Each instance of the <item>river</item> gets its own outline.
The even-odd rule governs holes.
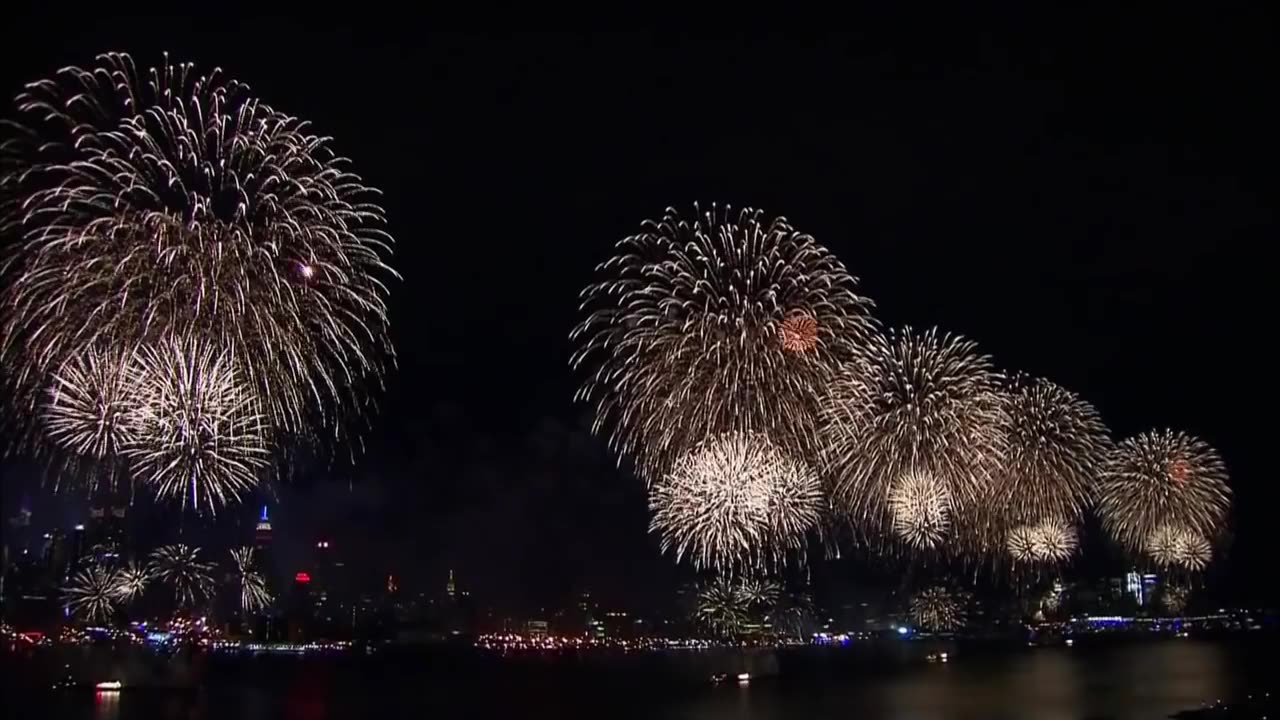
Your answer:
[[[856,650],[803,651],[780,657],[780,673],[742,685],[732,681],[715,685],[699,676],[697,682],[648,671],[640,660],[612,663],[589,660],[488,659],[484,665],[451,659],[325,661],[281,659],[258,665],[248,659],[203,667],[200,688],[186,691],[62,692],[6,691],[6,706],[51,717],[111,719],[158,718],[295,718],[318,719],[463,717],[468,718],[669,718],[693,720],[790,719],[927,720],[933,718],[1013,719],[1160,718],[1218,700],[1236,698],[1272,683],[1272,633],[1207,640],[1169,639],[1087,645],[971,651],[951,649],[946,663]]]

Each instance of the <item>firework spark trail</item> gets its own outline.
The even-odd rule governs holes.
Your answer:
[[[833,255],[809,236],[795,231],[784,218],[767,219],[760,210],[713,207],[686,220],[670,208],[661,220],[644,222],[641,233],[620,241],[616,256],[597,269],[603,280],[584,289],[582,311],[586,316],[570,335],[577,346],[570,363],[588,373],[576,396],[595,405],[595,431],[608,430],[613,449],[632,460],[647,483],[662,478],[691,446],[719,433],[761,431],[800,459],[816,458],[813,430],[819,392],[839,364],[854,362],[873,327],[869,301],[855,293],[857,281]]]
[[[1093,487],[1113,447],[1107,430],[1093,406],[1073,393],[1047,380],[1017,378],[1007,396],[1009,421],[1005,459],[991,487],[991,499],[984,504],[995,517],[997,528],[1023,524],[1031,524],[1051,519],[1079,519],[1088,503]]]
[[[969,516],[986,493],[1005,452],[1007,414],[999,385],[1000,376],[993,370],[990,359],[978,353],[974,342],[932,331],[921,334],[908,330],[874,338],[869,345],[869,369],[851,366],[830,386],[822,411],[823,436],[827,445],[828,468],[839,480],[835,501],[868,536],[876,536],[893,527],[890,498],[893,488],[907,478],[931,478],[937,485],[934,496],[949,498],[953,539],[957,522]],[[974,539],[964,538],[967,544],[977,545]]]
[[[241,609],[244,614],[249,615],[259,612],[271,603],[272,599],[265,578],[258,570],[254,552],[254,548],[247,546],[231,549],[230,553],[236,568],[235,572],[240,589],[240,601]]]
[[[7,125],[16,137],[0,145],[0,231],[16,239],[0,264],[3,314],[0,318],[0,353],[17,407],[29,411],[47,391],[51,377],[88,347],[123,352],[182,331],[231,352],[274,427],[299,439],[317,439],[321,427],[340,433],[344,417],[365,406],[364,387],[379,381],[391,350],[386,312],[392,243],[375,195],[306,123],[261,104],[244,85],[219,74],[197,75],[188,63],[139,70],[126,54],[100,55],[96,68],[63,68],[55,77],[30,84],[17,100],[18,120]],[[106,441],[79,439],[72,444],[97,450]]]
[[[107,567],[91,565],[77,571],[63,589],[67,609],[77,618],[91,622],[109,620],[114,612],[118,598],[116,591],[117,574]]]
[[[688,556],[696,567],[720,570],[753,569],[784,560],[788,553],[803,548],[806,532],[817,524],[822,502],[821,487],[813,471],[758,434],[737,433],[718,436],[698,446],[678,461],[670,476],[653,486],[650,493],[651,531],[660,535],[663,551],[673,551],[678,562]]]
[[[1230,506],[1231,497],[1226,467],[1216,450],[1203,441],[1188,434],[1154,430],[1122,441],[1107,463],[1097,488],[1099,513],[1104,529],[1131,552],[1142,553],[1154,533],[1163,526],[1175,527],[1209,541],[1220,533]]]
[[[130,410],[131,442],[122,449],[134,475],[160,499],[177,499],[183,504],[215,512],[219,506],[236,502],[257,485],[271,458],[255,395],[243,385],[234,360],[227,351],[219,352],[194,340],[171,340],[154,347],[143,347],[130,367],[130,384],[134,397]]]
[[[916,594],[910,601],[909,612],[913,622],[921,628],[933,632],[943,632],[954,631],[964,627],[967,621],[967,614],[965,606],[967,599],[963,594],[953,593],[942,587],[930,587]]]
[[[161,546],[151,553],[149,567],[152,577],[172,588],[175,601],[180,608],[191,608],[210,597],[215,587],[215,581],[213,577],[214,564],[199,560],[199,549],[182,544]]]

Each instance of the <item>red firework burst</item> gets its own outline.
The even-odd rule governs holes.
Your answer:
[[[818,332],[817,320],[807,311],[800,310],[789,312],[780,325],[780,334],[782,346],[785,351],[798,353],[811,351],[816,347]]]

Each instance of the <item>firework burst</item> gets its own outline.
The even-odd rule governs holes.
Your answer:
[[[1091,491],[1112,447],[1108,432],[1093,406],[1072,393],[1047,380],[1019,378],[1014,384],[1008,398],[1009,421],[1005,457],[996,481],[991,484],[992,498],[986,505],[1003,523],[1014,524],[1036,523],[1047,518],[1079,518],[1088,502]]]
[[[128,416],[130,401],[128,370],[132,354],[111,350],[102,351],[90,349],[72,357],[53,374],[43,415],[47,434],[56,443],[75,454],[98,459],[114,458],[130,439]]]
[[[1177,585],[1165,585],[1162,589],[1160,596],[1160,603],[1167,613],[1174,614],[1180,614],[1185,610],[1190,599],[1191,591],[1189,587]]]
[[[769,219],[759,210],[714,207],[687,220],[670,208],[660,221],[645,221],[641,233],[619,242],[616,255],[597,270],[606,279],[584,290],[582,310],[586,315],[570,337],[578,345],[571,362],[575,368],[591,370],[576,396],[595,405],[595,431],[609,430],[612,447],[632,459],[647,482],[663,477],[693,443],[726,432],[762,432],[801,458],[813,457],[813,429],[819,392],[837,365],[855,360],[873,325],[869,314],[870,302],[856,294],[857,281],[830,252],[781,218]]]
[[[914,624],[923,629],[933,632],[949,632],[963,628],[967,621],[966,597],[961,594],[954,593],[942,587],[934,587],[923,590],[912,597],[909,606],[909,613]]]
[[[113,587],[113,593],[119,603],[128,604],[142,595],[151,579],[151,573],[150,568],[131,562],[115,572],[115,581]]]
[[[221,505],[235,502],[256,486],[270,459],[262,420],[254,394],[246,388],[231,356],[190,340],[171,340],[154,347],[143,348],[132,365],[131,380],[134,396],[130,414],[132,441],[123,449],[132,471],[159,499],[178,499],[183,505],[213,512]]]
[[[890,486],[887,499],[892,533],[912,549],[933,549],[943,542],[950,527],[951,497],[948,486],[927,473],[911,472],[896,481]]]
[[[1122,441],[1107,463],[1097,488],[1099,513],[1104,527],[1110,535],[1131,551],[1142,552],[1158,529],[1166,525],[1208,541],[1220,533],[1230,505],[1231,492],[1227,484],[1227,471],[1218,453],[1205,442],[1187,434],[1165,431],[1145,433]]]
[[[117,579],[115,573],[108,568],[96,565],[91,565],[77,571],[63,589],[66,607],[75,617],[88,622],[109,620],[113,614],[118,599],[115,591]]]
[[[1006,546],[1010,556],[1016,563],[1033,563],[1039,560],[1037,548],[1036,526],[1022,525],[1011,529],[1006,539]]]
[[[655,485],[650,492],[651,531],[660,535],[663,551],[674,551],[678,562],[688,555],[696,567],[729,570],[738,567],[756,567],[785,558],[786,552],[802,548],[806,532],[818,522],[822,499],[820,484],[814,472],[760,435],[737,433],[719,436],[694,448],[678,462],[669,477]]]
[[[1178,568],[1193,572],[1201,571],[1207,566],[1212,557],[1212,545],[1204,536],[1189,528],[1166,524],[1156,528],[1147,539],[1144,548],[1145,553],[1160,566],[1167,568]]]
[[[777,604],[781,594],[781,587],[776,581],[758,578],[743,577],[733,578],[721,576],[700,586],[697,597],[696,619],[715,634],[727,637],[739,636],[749,622],[759,619]]]
[[[1046,563],[1062,563],[1074,555],[1079,545],[1078,535],[1074,527],[1064,522],[1056,520],[1044,520],[1033,527],[1034,545],[1034,556],[1038,561]]]
[[[236,568],[235,573],[240,589],[240,602],[242,612],[246,615],[255,614],[270,604],[272,599],[267,587],[265,577],[258,571],[253,547],[245,546],[231,549],[230,553]]]
[[[179,607],[190,608],[205,600],[212,594],[215,584],[213,576],[214,564],[199,560],[199,549],[181,543],[159,547],[151,553],[149,568],[152,577],[170,586]]]
[[[989,358],[978,354],[974,342],[930,331],[920,335],[910,330],[875,339],[870,344],[870,367],[865,371],[859,364],[848,367],[830,387],[822,409],[823,435],[827,442],[829,467],[839,481],[837,501],[852,520],[873,536],[894,525],[894,506],[910,511],[898,517],[931,519],[916,545],[929,548],[938,545],[939,522],[945,515],[937,508],[948,507],[951,524],[972,510],[984,495],[1004,453],[1007,414]],[[928,510],[923,516],[915,514],[916,507]],[[921,492],[904,493],[910,485]]]
[[[1020,525],[1009,531],[1006,537],[1006,546],[1011,558],[1016,562],[1026,564],[1057,564],[1068,560],[1077,550],[1079,543],[1078,535],[1074,526],[1059,520],[1045,520],[1032,525]]]
[[[181,330],[232,353],[275,428],[300,437],[314,437],[319,426],[340,429],[343,411],[364,407],[363,388],[380,378],[390,349],[386,313],[391,245],[375,195],[306,123],[261,104],[243,84],[214,73],[199,76],[188,63],[139,70],[127,55],[108,54],[92,68],[68,67],[48,79],[29,84],[17,100],[18,120],[8,125],[15,137],[0,146],[0,230],[16,239],[0,267],[3,290],[0,324],[0,354],[18,406],[33,407],[54,376],[87,347],[124,352]],[[97,452],[111,439],[81,430],[59,432],[62,441]],[[93,396],[72,401],[92,409]]]

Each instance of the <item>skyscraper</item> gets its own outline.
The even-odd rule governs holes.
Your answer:
[[[106,489],[95,493],[91,499],[86,534],[87,547],[98,553],[113,555],[117,557],[127,557],[131,550],[128,540],[127,518],[128,500],[121,493],[114,489]]]
[[[258,547],[260,555],[270,546],[272,539],[272,526],[269,519],[267,505],[264,504],[261,509],[261,513],[255,528],[254,544]]]

